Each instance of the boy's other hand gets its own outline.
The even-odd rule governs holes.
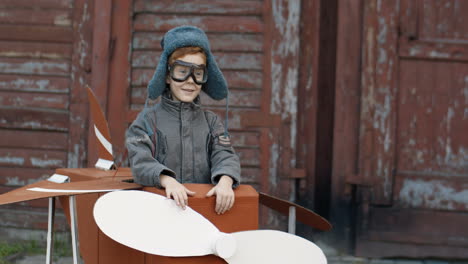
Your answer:
[[[212,188],[206,195],[206,197],[210,197],[216,194],[216,203],[215,210],[217,214],[223,214],[227,211],[231,209],[234,204],[235,198],[234,192],[232,188],[233,183],[233,179],[229,176],[223,175],[220,179],[217,185]]]
[[[173,198],[178,206],[185,210],[185,209],[188,204],[188,196],[192,196],[196,193],[195,192],[188,189],[171,176],[164,175],[160,175],[160,180],[161,186],[165,188],[166,193],[166,197],[170,199]]]

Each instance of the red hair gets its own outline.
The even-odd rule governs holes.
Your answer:
[[[170,56],[169,59],[168,64],[170,65],[174,63],[174,61],[186,55],[190,54],[194,54],[201,53],[203,56],[206,64],[206,55],[202,48],[198,47],[194,47],[190,46],[191,47],[184,47],[176,49]]]

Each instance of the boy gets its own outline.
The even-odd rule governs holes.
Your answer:
[[[211,183],[215,185],[205,196],[216,195],[216,213],[223,214],[234,205],[234,188],[240,184],[240,167],[239,160],[232,147],[226,130],[215,113],[201,109],[199,94],[202,90],[215,100],[226,98],[228,93],[227,84],[211,53],[207,37],[201,29],[190,26],[181,26],[168,31],[161,42],[163,50],[154,75],[148,86],[148,99],[155,99],[161,96],[161,102],[151,107],[145,107],[127,131],[126,142],[131,166],[135,181],[140,184],[165,188],[167,197],[174,199],[178,206],[185,209],[188,199],[194,192],[184,187],[181,183]]]

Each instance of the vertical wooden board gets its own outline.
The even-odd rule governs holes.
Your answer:
[[[277,135],[276,149],[271,149],[271,153],[270,166],[279,166],[276,168],[272,168],[276,173],[271,172],[270,187],[273,193],[281,193],[279,197],[288,197],[290,192],[289,187],[284,188],[277,185],[281,182],[280,177],[287,177],[291,168],[295,166],[295,162],[297,127],[297,99],[298,85],[299,63],[299,41],[300,1],[292,1],[272,0],[271,5],[272,10],[271,17],[272,28],[271,43],[271,73],[271,93],[269,109],[269,113],[281,116],[282,123],[279,128],[279,135]]]
[[[466,63],[460,63],[452,62],[450,63],[437,63],[436,70],[436,81],[434,85],[434,104],[438,107],[434,107],[433,117],[434,127],[432,142],[433,166],[434,171],[438,171],[446,174],[463,175],[468,179],[468,157],[466,150],[468,143],[468,137],[465,135],[468,128],[468,123],[466,120],[466,112],[468,108],[468,101],[461,98],[467,86],[468,66]]]
[[[91,84],[90,86],[95,94],[104,113],[106,115],[108,103],[108,96],[110,92],[109,83],[109,64],[111,57],[111,50],[110,46],[111,40],[112,1],[108,0],[103,0],[101,1],[95,1],[94,4],[92,40],[92,61]],[[97,146],[97,139],[94,135],[94,126],[90,117],[89,119],[88,134],[89,135],[87,144],[88,154],[88,167],[92,167],[98,159]]]
[[[394,165],[395,123],[397,84],[396,80],[398,63],[397,57],[398,17],[399,11],[397,2],[379,1],[364,1],[365,14],[364,19],[364,43],[363,50],[365,50],[362,75],[361,119],[360,138],[360,161],[363,177],[373,184],[374,189],[372,197],[372,203],[381,204],[391,204],[392,190],[392,182]]]
[[[109,85],[110,89],[107,113],[109,125],[114,151],[114,156],[116,164],[126,163],[125,133],[127,128],[126,114],[130,106],[131,78],[131,74],[132,68],[129,61],[132,51],[131,43],[132,33],[132,0],[113,2],[113,10],[111,38],[114,40],[112,54],[112,62],[109,66]]]
[[[397,170],[402,172],[417,171],[424,171],[431,162],[432,158],[431,144],[433,143],[432,132],[432,119],[432,113],[434,109],[432,90],[435,82],[434,78],[435,76],[434,68],[420,61],[411,61],[401,60],[400,64],[398,112],[398,120],[397,145],[396,154],[398,158],[397,166]]]
[[[90,78],[91,67],[92,29],[93,22],[92,17],[94,4],[94,0],[77,0],[74,2],[73,19],[73,46],[71,81],[70,86],[69,129],[68,154],[68,162],[66,167],[75,168],[84,166],[87,159],[87,150],[86,146],[87,134],[86,135],[87,128],[88,112],[85,86],[91,83]]]

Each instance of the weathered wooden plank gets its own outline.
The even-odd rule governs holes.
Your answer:
[[[17,129],[49,130],[56,131],[68,131],[68,113],[64,111],[52,110],[23,109],[7,108],[0,108],[0,128]]]
[[[260,178],[261,170],[260,168],[248,167],[243,167],[241,171],[241,184],[247,184],[258,183]]]
[[[29,168],[36,168],[53,169],[66,166],[67,153],[63,151],[49,150],[20,149],[14,148],[0,148],[0,166],[16,167]]]
[[[18,8],[41,9],[49,9],[72,8],[73,6],[73,0],[46,0],[34,1],[34,4],[31,3],[31,0],[2,0],[1,7],[5,9],[10,8]]]
[[[139,31],[167,31],[177,26],[186,25],[191,25],[199,27],[208,32],[233,32],[256,33],[261,33],[263,30],[263,22],[260,17],[238,16],[203,16],[171,15],[159,15],[142,13],[144,14],[137,14],[134,21],[134,30]]]
[[[141,12],[172,13],[180,13],[185,14],[190,13],[208,15],[214,14],[231,15],[262,15],[262,3],[257,1],[219,1],[221,0],[213,1],[207,0],[185,1],[181,1],[181,2],[169,0],[157,1],[136,0],[134,6],[134,12],[137,13]]]
[[[396,174],[395,187],[396,204],[401,207],[415,209],[441,210],[458,211],[468,211],[468,178],[460,176],[458,177],[448,177],[445,175],[436,176],[422,173],[408,174]]]
[[[22,229],[23,232],[28,229],[38,229],[43,231],[47,230],[48,217],[47,208],[48,199],[41,199],[29,203],[25,203],[21,206],[17,206],[9,208],[0,208],[0,222],[2,225],[3,229],[16,228]],[[66,219],[63,213],[59,213],[57,212],[55,217],[54,226],[54,232],[65,232],[70,230]],[[8,235],[0,233],[3,238],[8,237]],[[32,235],[27,238],[30,239],[34,239]],[[15,236],[15,240],[19,238]],[[59,207],[60,203],[56,206]]]
[[[54,173],[54,169],[42,168],[29,168],[7,167],[0,167],[0,185],[11,187],[17,187],[26,185],[31,184],[40,180],[46,179]]]
[[[466,44],[454,43],[450,43],[418,41],[409,41],[408,39],[400,38],[399,47],[399,55],[403,58],[431,59],[438,60],[464,61],[468,61],[468,48]]]
[[[465,1],[441,0],[443,1],[423,1],[419,2],[421,11],[422,11],[419,20],[418,27],[420,34],[419,38],[427,40],[440,40],[463,41],[468,40],[468,27],[466,27],[468,20],[465,14],[468,10],[468,3]]]
[[[240,147],[258,147],[259,142],[260,138],[260,134],[259,133],[255,131],[251,132],[243,131],[233,131],[231,132],[230,132],[233,145],[235,148]]]
[[[94,8],[96,1],[80,0],[75,0],[73,11],[73,32],[72,37],[73,41],[73,53],[71,61],[72,69],[70,73],[71,80],[70,87],[70,101],[68,125],[69,136],[68,141],[68,158],[66,167],[75,168],[86,166],[87,156],[88,122],[88,114],[86,86],[91,84],[92,65],[93,29],[93,17],[99,15],[94,13]]]
[[[21,57],[41,59],[71,59],[72,46],[68,44],[57,43],[37,42],[30,42],[8,41],[0,41],[0,56],[5,57]]]
[[[256,90],[230,89],[229,105],[232,107],[260,107],[261,101],[261,91]],[[134,87],[132,90],[132,94],[131,103],[136,104],[144,105],[146,98],[146,94],[147,90],[146,87],[142,87],[138,88]],[[204,106],[225,106],[225,100],[217,101],[210,98],[205,94],[201,92],[201,101]]]
[[[66,27],[71,25],[71,15],[69,10],[63,9],[64,10],[56,9],[0,9],[0,24],[20,24],[43,25],[47,25],[62,26]]]
[[[398,128],[397,137],[398,143],[397,153],[399,160],[397,165],[398,171],[411,171],[424,174],[453,175],[468,175],[468,159],[465,148],[468,144],[466,133],[468,126],[465,121],[468,102],[462,99],[466,90],[466,76],[468,76],[468,68],[465,63],[453,62],[441,62],[417,60],[403,60],[400,64],[400,84],[398,106]]]
[[[365,16],[363,37],[365,41],[362,49],[366,51],[363,56],[361,80],[362,93],[361,98],[361,119],[360,151],[359,155],[360,163],[360,174],[366,182],[373,182],[372,204],[390,204],[392,200],[392,180],[395,161],[395,132],[396,108],[397,82],[398,74],[397,69],[398,63],[397,59],[398,23],[398,3],[389,1],[378,3],[374,1],[364,1],[364,8]]]
[[[263,76],[262,72],[256,71],[239,71],[223,70],[223,73],[227,81],[230,88],[238,88],[261,89],[262,85]],[[132,86],[146,86],[151,79],[154,73],[154,69],[144,69],[134,68],[132,71]]]
[[[15,40],[20,41],[42,41],[49,42],[70,43],[73,41],[72,34],[72,30],[70,27],[48,26],[14,25],[0,25],[0,40],[7,40],[11,41]]]
[[[261,52],[263,47],[263,36],[260,34],[246,34],[240,33],[236,34],[222,33],[207,33],[208,37],[210,41],[210,46],[212,51],[240,51],[257,52]],[[159,32],[135,32],[133,36],[133,46],[134,50],[144,49],[161,50],[160,42],[165,33]]]
[[[11,130],[1,129],[0,132],[2,135],[0,138],[0,147],[17,148],[22,148],[26,147],[36,149],[44,149],[63,150],[67,149],[67,142],[68,136],[66,133],[58,132],[33,131],[27,130]]]
[[[36,92],[44,92],[63,93],[67,93],[69,89],[70,81],[69,77],[37,76],[30,76],[12,75],[0,74],[0,90],[13,91]]]
[[[10,58],[4,58],[0,63],[0,72],[5,73],[30,74],[41,75],[68,76],[70,69],[70,63],[67,61],[36,59]]]
[[[244,108],[255,108],[260,109],[262,98],[261,91],[257,90],[230,89],[229,98],[229,106],[235,108],[235,107]],[[209,107],[212,106],[216,106],[225,107],[225,100],[218,101],[212,99],[204,93],[202,93],[201,98],[202,104]]]
[[[236,147],[236,152],[239,156],[241,166],[252,166],[257,167],[260,165],[259,161],[260,153],[260,149],[250,148]]]
[[[216,61],[221,69],[230,70],[262,70],[262,53],[217,53],[214,54]],[[156,67],[157,63],[158,63],[161,52],[149,51],[134,51],[132,55],[132,67]]]
[[[370,212],[370,217],[369,221],[372,232],[369,233],[367,238],[371,240],[391,241],[401,243],[431,244],[436,245],[468,246],[468,242],[465,237],[468,237],[468,228],[460,228],[468,219],[468,215],[451,212],[438,212],[431,210],[414,210],[403,208],[372,208]],[[434,228],[435,224],[439,228]],[[390,231],[388,226],[392,226]]]
[[[7,107],[24,107],[47,108],[59,109],[68,110],[68,95],[64,94],[37,93],[27,92],[29,93],[21,92],[4,92],[0,91],[0,105]]]
[[[110,76],[109,85],[111,91],[108,95],[108,113],[107,117],[109,124],[110,131],[113,142],[114,156],[116,164],[120,164],[122,161],[126,163],[126,157],[125,134],[127,127],[124,125],[126,121],[126,116],[130,102],[130,96],[121,96],[130,94],[131,82],[130,76],[132,71],[131,63],[129,59],[132,50],[128,48],[132,40],[132,33],[133,13],[131,13],[133,2],[132,0],[126,0],[112,3],[112,39],[115,39],[112,60],[109,72]]]

